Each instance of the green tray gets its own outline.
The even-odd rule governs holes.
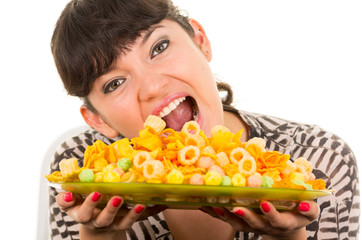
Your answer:
[[[116,195],[121,196],[126,204],[131,205],[138,203],[149,205],[159,204],[160,205],[167,205],[171,208],[186,208],[194,209],[203,206],[223,206],[227,207],[242,206],[255,208],[259,208],[260,201],[267,200],[274,204],[277,209],[286,210],[291,209],[297,206],[298,202],[305,200],[311,200],[329,195],[333,192],[326,190],[308,190],[276,188],[250,187],[219,186],[201,185],[173,184],[139,183],[89,183],[71,182],[55,183],[51,182],[49,186],[59,189],[80,194],[84,196],[92,192],[97,191],[103,195],[102,200],[104,204],[111,196]]]

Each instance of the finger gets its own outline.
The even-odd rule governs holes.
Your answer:
[[[307,217],[305,216],[300,214],[297,210],[293,210],[280,213],[275,208],[270,202],[262,202],[260,206],[263,213],[272,228],[268,229],[271,231],[282,230],[286,231],[299,229],[307,225],[312,221]]]
[[[122,198],[118,196],[113,196],[108,202],[106,206],[96,217],[93,221],[93,225],[97,228],[102,228],[110,226],[113,222],[117,213],[123,202],[123,200]]]
[[[128,214],[121,219],[119,224],[118,225],[119,229],[122,230],[126,230],[131,228],[134,223],[135,222],[140,218],[141,218],[142,213],[145,211],[145,205],[137,204],[128,212]]]
[[[239,230],[246,231],[251,231],[259,234],[263,233],[267,225],[267,222],[264,216],[260,215],[256,213],[250,209],[242,207],[234,207],[232,211],[239,221],[236,225],[240,228],[241,227],[243,228]]]
[[[63,193],[59,193],[56,197],[56,202],[58,203],[60,210],[65,211],[69,208],[73,206],[75,204],[76,200],[75,195],[73,193],[69,192],[61,192]]]
[[[75,220],[79,222],[80,223],[86,223],[90,221],[93,217],[94,215],[94,211],[98,203],[101,198],[101,194],[97,192],[95,192],[87,196],[82,205],[80,206],[79,211],[77,211],[74,215]]]
[[[300,202],[298,208],[300,214],[304,216],[309,220],[312,221],[318,218],[319,214],[320,214],[320,210],[319,206],[316,202],[312,201],[302,201],[304,202]]]

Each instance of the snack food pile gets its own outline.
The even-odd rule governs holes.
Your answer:
[[[147,119],[138,137],[130,139],[125,138],[108,145],[99,140],[95,142],[92,146],[88,146],[84,154],[84,167],[79,167],[77,158],[63,159],[59,164],[60,171],[56,171],[45,177],[52,182],[139,182],[232,186],[267,187],[325,190],[326,183],[321,179],[315,179],[310,162],[303,158],[299,158],[292,162],[290,156],[276,151],[266,151],[265,142],[262,138],[253,138],[246,142],[240,142],[242,130],[234,134],[225,127],[220,125],[213,127],[211,131],[211,137],[207,138],[196,121],[186,122],[180,132],[167,128],[165,123],[161,118],[151,115]]]

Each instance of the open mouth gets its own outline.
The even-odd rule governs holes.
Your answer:
[[[171,128],[177,131],[180,131],[185,123],[192,120],[196,121],[198,120],[199,112],[196,102],[192,97],[188,96],[186,97],[182,97],[174,100],[167,105],[169,106],[164,107],[160,113],[159,112],[159,117],[160,117],[166,122],[166,126],[167,128]]]

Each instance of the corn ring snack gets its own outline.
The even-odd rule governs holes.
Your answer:
[[[213,138],[218,134],[221,132],[222,133],[226,132],[230,132],[230,130],[226,127],[222,125],[217,125],[213,127],[212,126],[211,133],[211,138]]]
[[[255,173],[257,168],[255,160],[252,156],[248,155],[250,156],[245,156],[238,162],[238,166],[239,172],[245,176],[249,176],[254,174]]]
[[[195,121],[188,121],[190,122],[186,122],[183,126],[182,131],[181,129],[181,134],[186,135],[184,136],[193,135],[198,135],[200,132],[200,128],[199,124]]]
[[[199,148],[195,146],[190,145],[185,147],[178,152],[178,161],[183,165],[191,165],[195,163],[199,158],[200,154],[200,150]]]
[[[144,124],[144,128],[150,127],[158,134],[159,134],[165,129],[166,125],[165,121],[158,117],[153,115],[149,115],[146,120]]]
[[[138,153],[134,156],[133,164],[135,168],[136,169],[142,171],[143,171],[143,167],[145,162],[151,160],[152,160],[152,158],[149,152],[145,151],[142,151]]]
[[[199,135],[193,134],[189,134],[185,139],[185,145],[191,145],[196,146],[201,149],[205,147],[206,144],[204,138]]]
[[[164,165],[163,165],[161,161],[157,160],[149,160],[145,162],[144,161],[143,170],[143,175],[146,179],[153,180],[158,180],[162,179],[165,175]]]
[[[245,150],[244,148],[238,147],[234,149],[233,149],[230,154],[230,159],[231,163],[236,164],[238,164],[239,161],[246,156],[250,156],[250,153]]]
[[[261,152],[265,152],[266,143],[264,139],[256,137],[253,138],[248,140],[245,145],[245,148],[248,148],[248,146],[253,145],[257,146],[260,150]]]

